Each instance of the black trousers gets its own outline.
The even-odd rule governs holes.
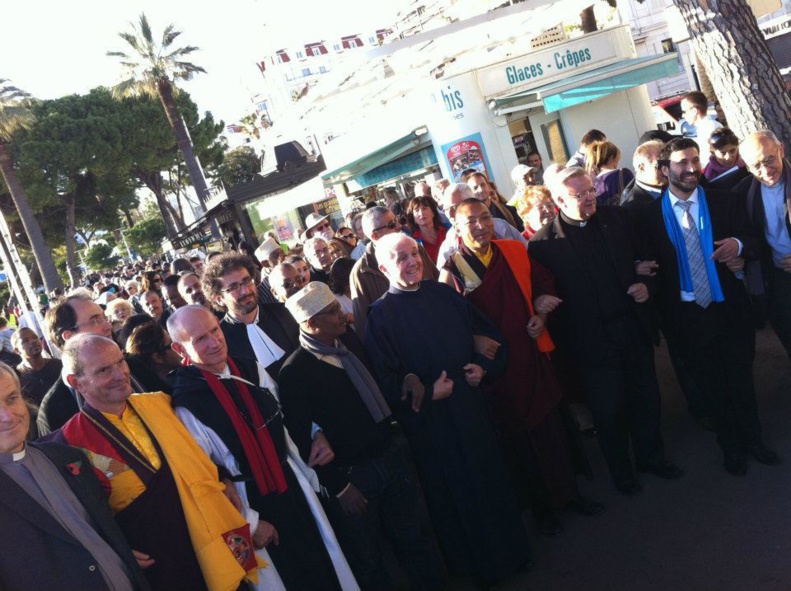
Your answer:
[[[773,329],[790,357],[791,357],[791,274],[774,266],[768,293],[768,315]]]
[[[654,354],[652,345],[642,330],[636,318],[629,316],[605,326],[603,341],[596,356],[597,364],[581,367],[581,378],[598,434],[598,441],[612,477],[617,482],[633,476],[629,452],[630,440],[637,464],[652,464],[664,461],[664,449],[660,431],[661,411],[661,398],[654,363]]]
[[[736,314],[724,303],[712,303],[705,309],[692,302],[681,303],[681,310],[678,334],[681,355],[690,374],[706,399],[720,447],[727,453],[759,443],[761,439],[761,429],[758,417],[752,369],[755,352],[755,330],[748,310],[743,314]]]

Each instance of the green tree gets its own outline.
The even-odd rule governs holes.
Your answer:
[[[228,187],[238,184],[252,181],[261,170],[261,159],[251,147],[243,146],[231,150],[226,153],[223,163],[219,166],[219,179]]]
[[[117,266],[120,261],[120,257],[113,254],[113,247],[104,242],[100,242],[91,247],[84,253],[83,257],[86,265],[91,269],[97,271],[111,269]]]
[[[125,232],[126,239],[130,247],[139,255],[145,257],[161,253],[162,249],[161,244],[165,234],[166,228],[161,216],[155,214],[145,218],[133,227]]]
[[[191,181],[200,202],[204,209],[209,195],[209,191],[200,162],[195,153],[188,129],[178,108],[175,97],[178,91],[175,81],[188,81],[197,73],[205,73],[204,68],[183,60],[199,48],[193,46],[173,47],[174,42],[182,34],[171,24],[166,27],[159,42],[155,41],[147,17],[141,13],[138,25],[130,24],[133,32],[122,32],[118,34],[133,50],[129,53],[119,51],[107,52],[108,56],[120,58],[127,77],[114,88],[115,94],[120,97],[146,95],[159,98],[165,111],[169,123],[176,137],[177,143],[183,155]],[[212,224],[212,232],[215,239],[221,239],[216,224]]]
[[[131,176],[138,187],[145,187],[154,194],[167,230],[166,235],[171,238],[185,227],[181,206],[175,208],[167,196],[178,188],[176,195],[178,206],[182,195],[182,187],[173,185],[170,178],[181,175],[177,172],[183,170],[180,152],[163,110],[157,100],[147,96],[127,98],[117,102],[117,108],[122,112],[124,152],[119,166],[130,171]],[[187,92],[180,92],[176,98],[177,104],[192,137],[194,149],[202,161],[207,163],[209,173],[216,168],[218,159],[222,159],[222,145],[218,140],[225,124],[216,121],[208,111],[201,119],[197,106]]]
[[[22,184],[17,175],[9,144],[15,133],[32,125],[34,117],[27,103],[30,95],[15,87],[8,85],[6,79],[0,79],[0,170],[26,233],[45,288],[49,292],[64,285],[58,272],[39,225]]]
[[[66,248],[68,271],[73,285],[80,279],[76,251],[76,235],[79,231],[87,240],[98,230],[112,230],[120,226],[119,208],[122,203],[128,208],[134,204],[135,199],[124,169],[124,128],[120,110],[108,89],[93,89],[88,95],[72,95],[53,100],[39,102],[34,106],[35,122],[18,140],[19,155],[19,172],[28,187],[28,192],[39,210],[56,212],[51,223],[60,227]]]

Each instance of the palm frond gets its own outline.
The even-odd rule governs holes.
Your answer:
[[[144,13],[141,13],[139,20],[139,30],[143,40],[145,41],[147,45],[153,45],[153,37],[150,25],[146,16]]]

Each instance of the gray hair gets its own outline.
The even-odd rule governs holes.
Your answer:
[[[315,254],[316,249],[319,242],[323,243],[328,246],[328,241],[324,238],[320,236],[314,236],[307,239],[303,244],[303,252],[313,266],[315,260],[315,267],[320,267],[318,260]]]
[[[781,147],[783,145],[775,133],[770,130],[760,130],[749,135],[739,144],[740,151],[751,152],[757,146],[764,143],[770,143],[777,147]]]
[[[640,165],[640,164],[645,163],[651,164],[657,161],[660,153],[664,145],[664,142],[657,140],[651,140],[639,145],[636,149],[633,158],[633,167],[636,171]]]
[[[566,182],[571,179],[589,175],[582,167],[566,167],[550,177],[550,183],[548,187],[553,195],[554,196],[564,191],[566,186]]]
[[[372,235],[376,228],[380,226],[383,219],[390,211],[388,208],[381,206],[377,206],[364,211],[362,218],[362,229],[364,234],[368,239],[372,239]]]
[[[21,393],[21,386],[18,374],[16,372],[13,368],[5,363],[0,362],[0,374],[4,374],[12,380],[14,384],[14,388],[16,393]]]
[[[63,375],[82,375],[84,368],[83,361],[81,355],[83,349],[96,343],[106,343],[114,346],[120,350],[118,346],[113,340],[103,336],[91,333],[80,333],[66,341],[64,346],[61,359],[63,364]]]

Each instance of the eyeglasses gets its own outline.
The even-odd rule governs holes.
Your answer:
[[[243,287],[248,287],[252,285],[254,281],[252,277],[248,275],[238,282],[232,284],[225,288],[221,288],[221,291],[225,293],[235,294],[239,292]]]
[[[597,193],[594,187],[585,191],[581,192],[577,194],[573,194],[569,193],[568,196],[579,200],[580,199],[591,197],[596,198]]]
[[[748,165],[751,169],[758,171],[763,168],[764,169],[775,166],[777,162],[777,157],[773,155],[766,158],[754,164]]]
[[[76,324],[73,326],[63,330],[78,331],[82,328],[99,326],[112,323],[109,319],[103,316],[96,316],[91,318],[85,322],[80,324]]]
[[[395,229],[399,224],[399,222],[395,219],[394,219],[382,226],[373,229],[374,232],[387,228],[390,229]]]
[[[341,234],[341,237],[348,240],[349,239],[351,239],[355,236],[351,233],[346,233],[348,234]]]

